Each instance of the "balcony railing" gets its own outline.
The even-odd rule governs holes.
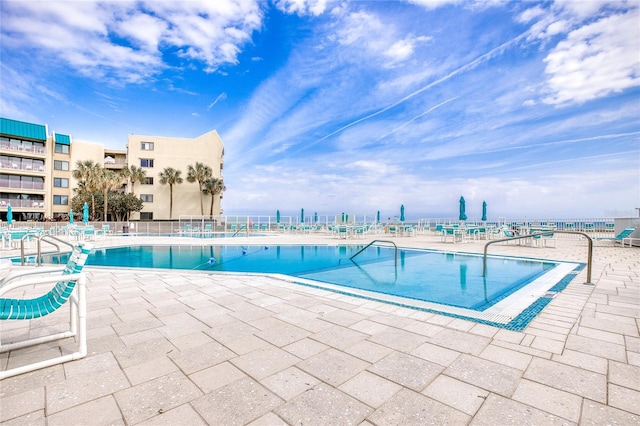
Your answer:
[[[44,201],[40,200],[34,200],[12,199],[8,199],[0,199],[0,208],[6,208],[10,205],[13,208],[27,208],[40,210],[44,210],[45,206]]]
[[[17,145],[13,145],[5,143],[0,144],[0,150],[7,150],[28,153],[35,154],[39,154],[43,155],[46,154],[46,149],[43,147],[31,146]]]
[[[0,189],[12,189],[35,190],[44,190],[44,182],[23,182],[4,179],[0,179]]]
[[[0,163],[0,169],[15,170],[13,171],[20,170],[30,172],[35,172],[44,173],[45,169],[44,165],[35,166],[22,164],[16,162],[12,162],[8,163],[4,162],[5,163]]]

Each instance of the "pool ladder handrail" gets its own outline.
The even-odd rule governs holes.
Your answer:
[[[241,232],[247,231],[246,232],[248,238],[249,236],[249,228],[247,227],[242,227],[238,229],[232,234],[231,238],[235,237],[235,236]]]
[[[588,241],[587,264],[587,276],[585,285],[594,285],[591,281],[593,250],[593,240],[589,235],[581,231],[550,230],[552,231],[547,231],[505,238],[487,242],[484,247],[483,264],[483,272],[482,276],[486,278],[487,258],[487,250],[489,245],[496,243],[521,239],[532,238],[560,233],[567,234],[578,234],[584,236]]]
[[[37,247],[36,260],[37,266],[41,266],[42,240],[46,238],[58,241],[69,246],[73,249],[74,245],[69,242],[52,235],[44,234],[37,237]],[[20,256],[21,266],[25,266],[25,241],[26,237],[33,237],[33,235],[26,235],[21,238]],[[46,241],[56,247],[57,251],[54,254],[62,252],[60,246],[53,241]]]
[[[398,248],[394,241],[387,240],[383,240],[375,239],[361,249],[348,259],[352,260],[358,255],[377,242],[380,243],[389,243],[394,246],[395,250],[395,266],[397,269],[398,255]]]

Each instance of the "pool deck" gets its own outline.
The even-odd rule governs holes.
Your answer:
[[[181,271],[88,268],[88,357],[0,381],[0,422],[4,425],[371,425],[417,424],[477,425],[534,424],[640,424],[640,249],[601,243],[594,247],[592,285],[585,285],[586,267],[521,333],[464,320],[301,286],[274,277]],[[161,242],[179,244],[256,243],[364,244],[376,238],[395,241],[401,246],[482,253],[485,241],[462,244],[442,243],[438,236],[392,237],[376,236],[358,240],[341,240],[325,235],[278,235],[265,237],[206,240],[183,238],[107,237],[94,243],[98,246]],[[587,242],[559,239],[556,249],[492,244],[489,253],[586,262]],[[0,369],[25,364],[62,350],[54,343],[0,355]],[[27,321],[4,321],[0,324],[3,342],[21,338],[29,331]],[[30,323],[32,336],[55,327],[66,317],[67,309]]]

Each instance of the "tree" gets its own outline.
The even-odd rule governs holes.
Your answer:
[[[141,199],[132,194],[126,194],[121,192],[111,191],[108,194],[107,206],[108,204],[108,211],[116,221],[122,221],[126,220],[131,212],[138,212],[142,210],[144,205]],[[88,202],[92,199],[90,194],[79,194],[74,196],[71,200],[70,208],[71,208],[76,212],[80,212],[85,202]],[[103,211],[104,202],[102,193],[96,193],[95,195],[96,207],[98,211]]]
[[[122,221],[127,219],[131,212],[138,212],[143,209],[144,205],[141,199],[132,194],[128,193],[127,194],[119,192],[111,192],[108,194],[109,198],[108,202],[110,213],[115,216],[117,221]]]
[[[96,163],[92,160],[79,161],[79,159],[76,163],[76,168],[72,172],[72,177],[78,181],[78,188],[82,188],[82,191],[85,191],[91,194],[92,216],[95,217],[95,194],[98,190],[97,179],[101,172],[102,168],[100,164]]]
[[[140,167],[134,166],[136,165],[132,165],[122,170],[122,175],[131,182],[131,193],[134,194],[134,187],[135,183],[145,181],[146,177],[146,170]]]
[[[200,198],[201,208],[201,215],[204,216],[203,197],[203,186],[204,182],[212,176],[212,168],[202,163],[196,162],[195,166],[189,165],[186,178],[188,182],[192,183],[197,182],[199,187]]]
[[[213,211],[215,196],[221,193],[226,190],[223,179],[213,178],[206,179],[203,185],[203,193],[206,195],[211,195],[210,216],[213,216]]]
[[[118,174],[111,170],[107,169],[102,169],[102,172],[97,178],[98,185],[102,191],[104,203],[103,214],[104,221],[107,221],[108,205],[108,193],[112,191],[121,187],[122,183],[122,178],[120,174]]]
[[[170,167],[166,167],[159,175],[160,179],[160,183],[164,185],[168,184],[170,191],[170,215],[169,219],[172,219],[173,189],[173,185],[184,183],[182,177],[180,176],[182,172],[179,170],[174,169]]]

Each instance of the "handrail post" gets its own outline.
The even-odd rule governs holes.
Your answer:
[[[24,237],[22,237],[20,241],[20,250],[21,266],[24,266],[25,264],[24,255],[25,257],[24,242]]]

